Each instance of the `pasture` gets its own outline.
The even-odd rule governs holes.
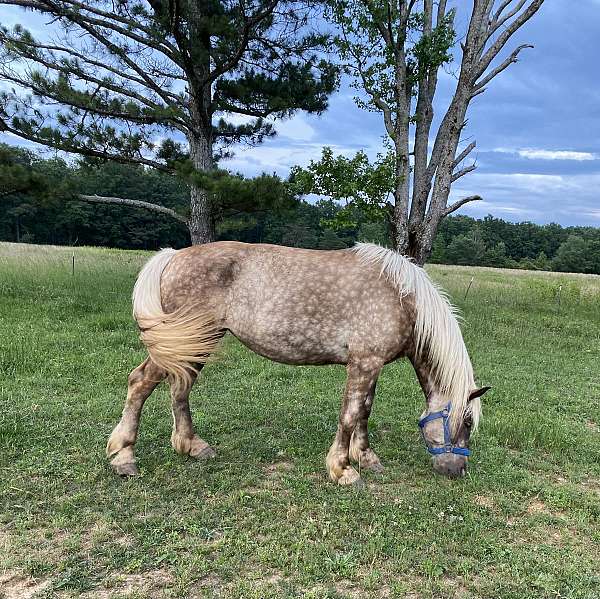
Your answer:
[[[141,476],[123,481],[112,473],[104,454],[105,443],[122,410],[128,372],[145,357],[130,312],[130,293],[137,271],[148,255],[140,252],[77,248],[75,274],[71,273],[71,249],[0,243],[0,597],[131,597],[316,598],[367,597],[600,598],[600,277],[441,266],[427,267],[433,278],[446,288],[464,316],[463,331],[479,383],[494,387],[484,398],[484,414],[467,477],[453,482],[433,474],[416,423],[425,401],[408,362],[388,365],[381,375],[370,425],[373,445],[387,469],[382,477],[364,472],[365,490],[337,487],[327,479],[323,461],[335,431],[345,371],[342,367],[293,367],[267,362],[228,337],[219,360],[205,368],[190,397],[197,431],[219,452],[214,461],[198,462],[175,455],[170,445],[170,404],[164,384],[146,402],[136,449]]]

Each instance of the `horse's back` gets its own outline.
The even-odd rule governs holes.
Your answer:
[[[165,310],[171,310],[186,302],[197,302],[199,309],[210,311],[222,325],[257,353],[278,361],[304,364],[345,363],[352,352],[379,353],[386,360],[392,359],[406,342],[411,326],[410,300],[400,301],[395,290],[376,269],[361,262],[352,250],[310,250],[263,244],[246,244],[238,242],[217,242],[182,250],[176,255],[163,274],[161,289]]]

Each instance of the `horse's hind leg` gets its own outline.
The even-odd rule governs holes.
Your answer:
[[[383,473],[384,468],[375,452],[370,447],[368,433],[368,420],[370,415],[375,394],[376,381],[374,381],[372,386],[366,396],[364,403],[364,411],[355,428],[350,441],[349,453],[350,459],[358,463],[360,468],[368,469],[378,473]]]
[[[139,474],[135,464],[134,447],[137,437],[141,412],[145,401],[156,387],[166,376],[166,372],[159,368],[149,357],[143,363],[132,371],[128,378],[128,393],[121,419],[109,438],[106,450],[107,456],[112,459],[111,464],[116,473],[121,475],[130,476]]]
[[[351,436],[359,422],[366,417],[366,401],[369,391],[373,388],[383,364],[378,358],[370,357],[361,359],[355,359],[348,363],[347,370],[348,374],[342,407],[340,413],[336,436],[327,456],[326,463],[329,475],[332,480],[344,485],[360,483],[360,477],[357,471],[349,464],[349,448]]]
[[[171,438],[171,442],[173,447],[177,453],[187,455],[199,459],[212,458],[217,454],[207,442],[200,438],[194,431],[189,403],[189,395],[196,378],[194,374],[189,384],[182,387],[171,384],[171,393],[173,420],[173,429]]]

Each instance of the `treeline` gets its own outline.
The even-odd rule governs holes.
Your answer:
[[[563,227],[557,224],[539,225],[528,222],[511,223],[489,215],[480,220],[464,216],[455,216],[444,219],[435,242],[431,261],[450,264],[487,266],[533,270],[548,270],[600,274],[600,228],[588,227]]]
[[[166,246],[183,247],[190,244],[186,227],[169,217],[134,208],[86,203],[75,198],[78,193],[123,197],[157,203],[184,213],[189,203],[187,189],[179,178],[147,169],[110,163],[101,164],[85,161],[70,165],[60,158],[43,158],[24,150],[0,145],[0,240],[63,245],[90,245],[137,249],[155,249]],[[431,262],[600,274],[600,229],[591,227],[563,227],[557,224],[510,223],[491,216],[478,220],[464,216],[452,216],[443,221],[433,249]],[[355,214],[348,228],[332,230],[329,226],[339,208],[334,202],[325,200],[311,203],[284,195],[270,202],[268,209],[250,200],[225,213],[217,228],[219,238],[311,248],[332,249],[348,247],[358,240],[389,244],[387,228],[383,222],[371,222],[361,214]]]

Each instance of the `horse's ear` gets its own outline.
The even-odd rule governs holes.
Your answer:
[[[472,401],[472,400],[482,396],[484,394],[489,390],[492,388],[489,386],[485,386],[481,388],[473,390],[470,394],[469,396],[468,401]]]

